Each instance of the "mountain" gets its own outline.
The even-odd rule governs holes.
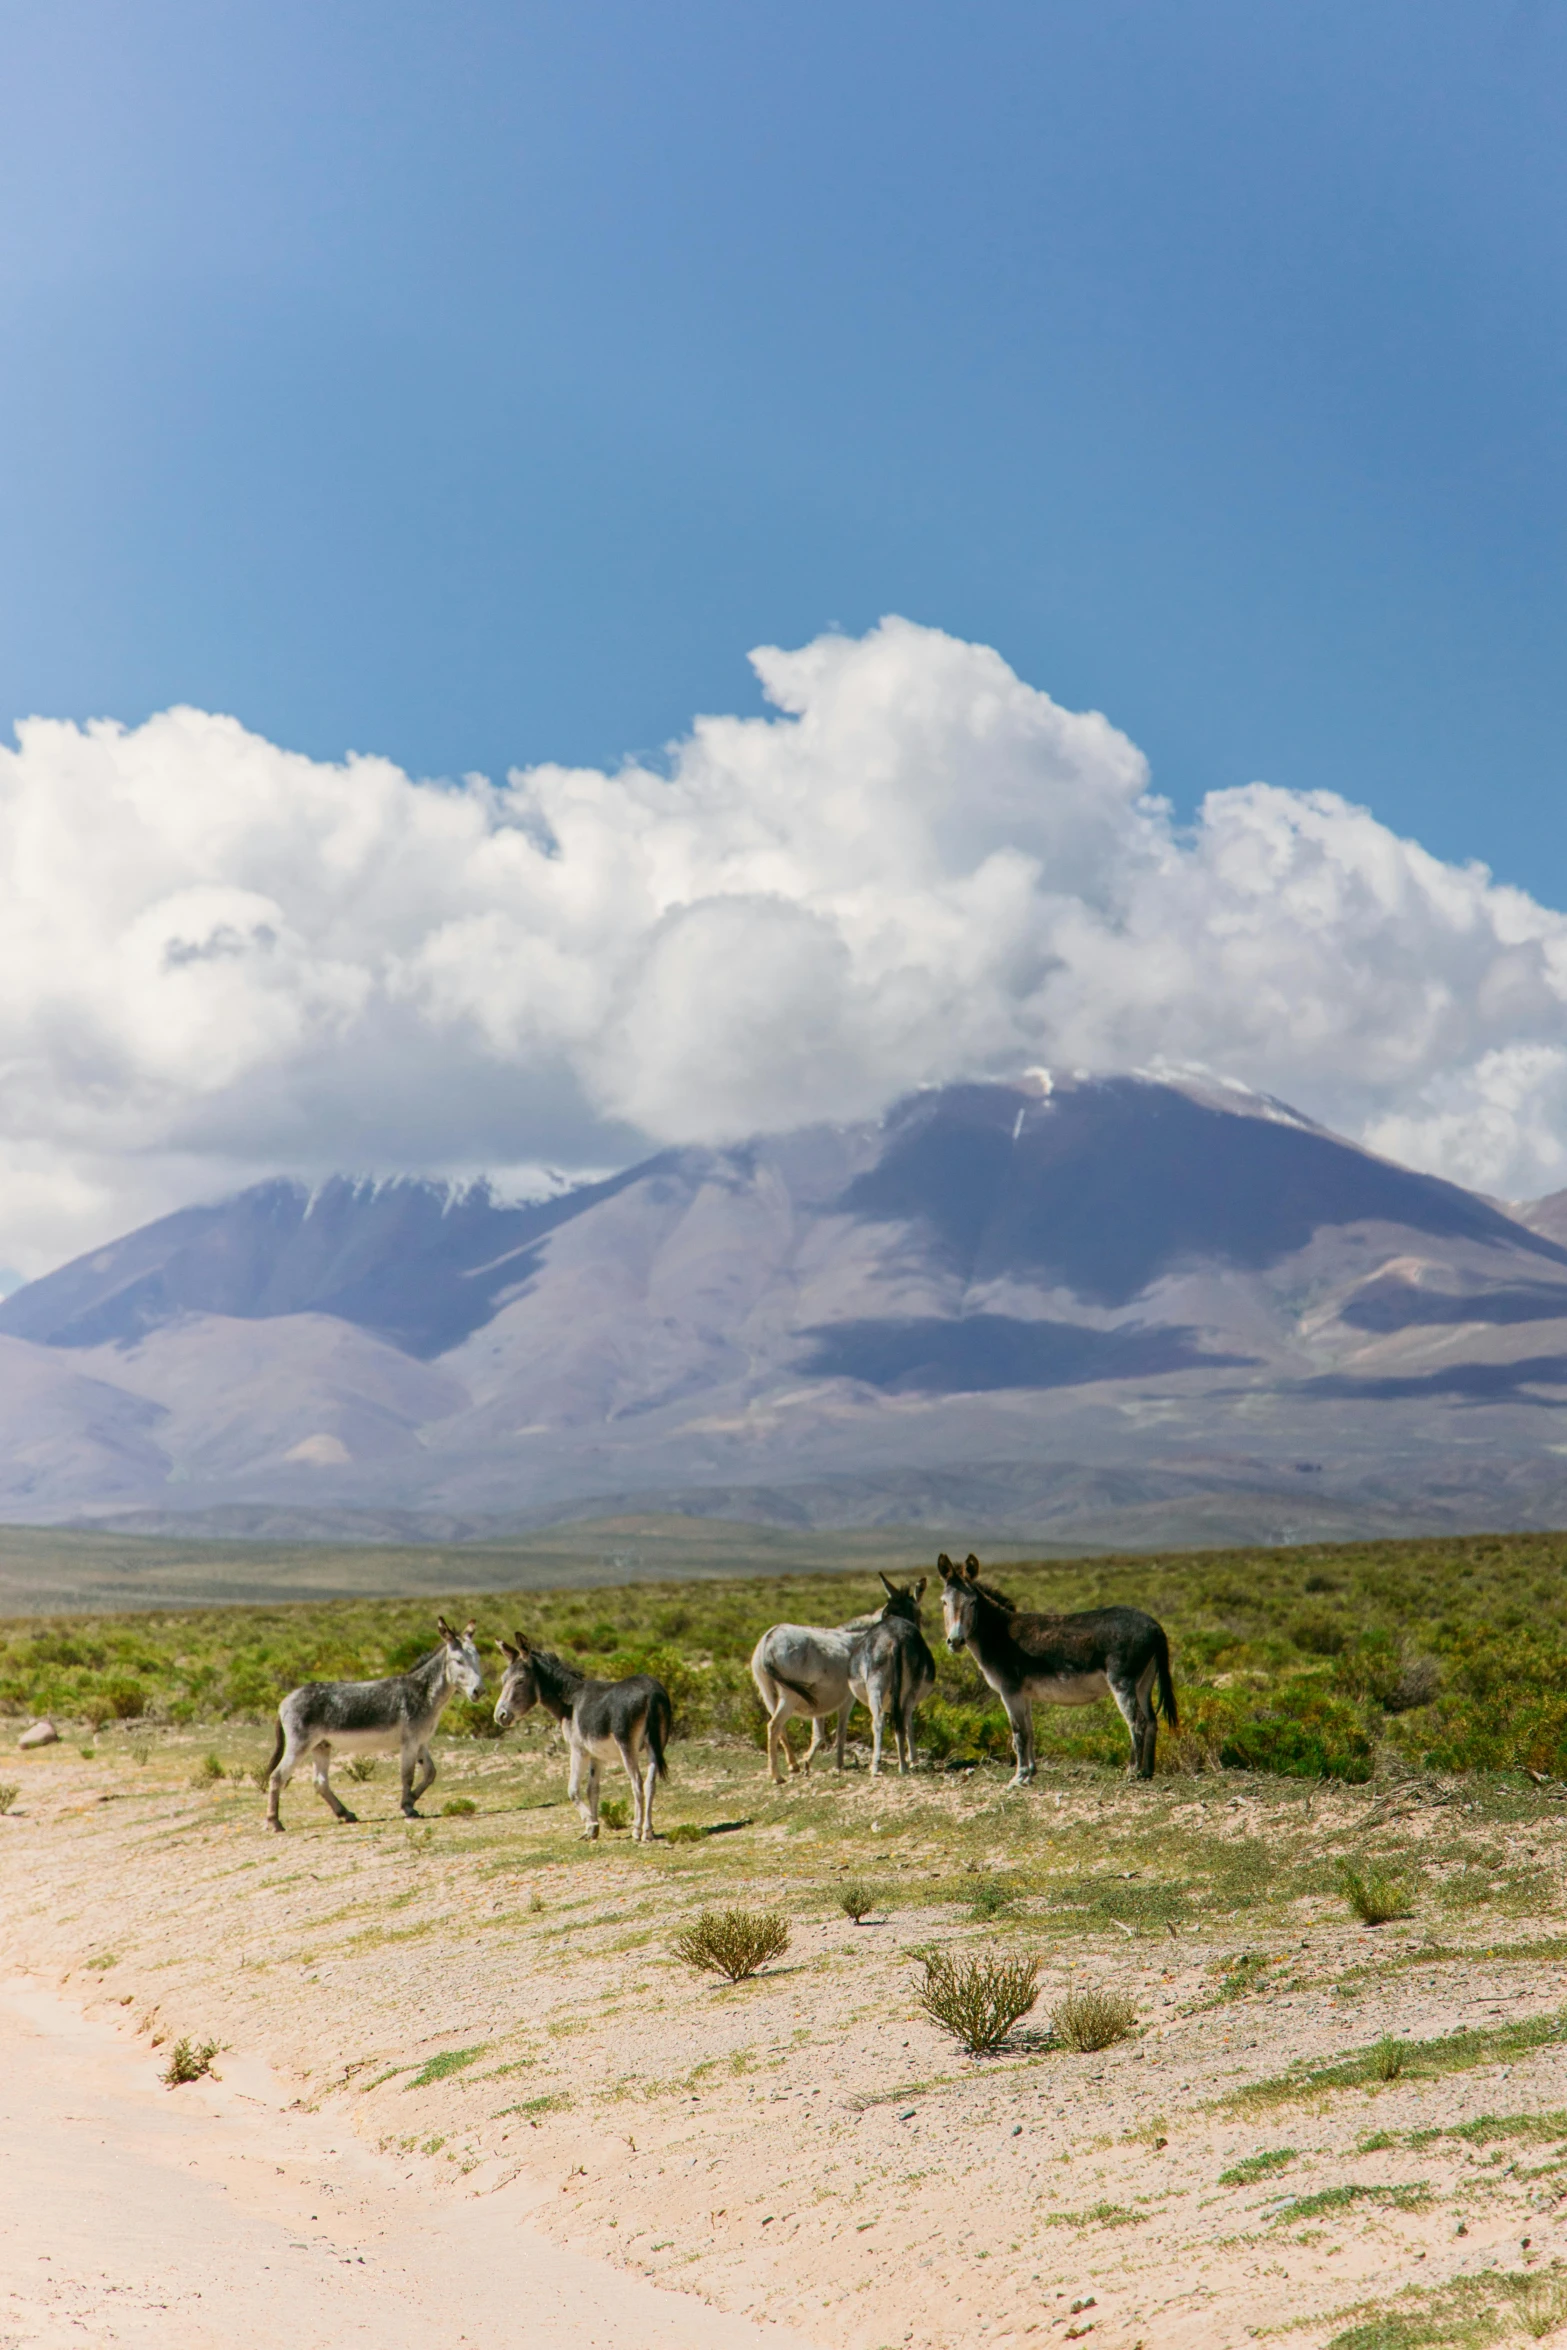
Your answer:
[[[1277,1102],[1227,1086],[1034,1076],[921,1091],[875,1122],[798,1130],[723,1149],[669,1150],[614,1177],[528,1203],[418,1182],[268,1183],[148,1226],[0,1300],[0,1514],[13,1519],[333,1530],[364,1514],[478,1532],[636,1506],[816,1525],[906,1524],[1076,1540],[1305,1539],[1318,1532],[1561,1522],[1567,1503],[1567,1220],[1548,1202],[1518,1213],[1345,1143]]]

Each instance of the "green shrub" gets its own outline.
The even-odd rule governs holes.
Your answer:
[[[917,1994],[921,2008],[973,2055],[988,2053],[1000,2047],[1015,2024],[1033,2009],[1038,1997],[1038,1959],[981,1957],[966,1958],[937,1953],[925,1956],[923,1980]]]
[[[349,1758],[344,1766],[346,1776],[351,1780],[360,1784],[368,1783],[376,1774],[378,1757],[370,1755],[357,1755]]]
[[[603,1797],[599,1805],[599,1817],[602,1823],[613,1830],[626,1830],[631,1824],[631,1808],[629,1799],[617,1797]]]
[[[1357,1865],[1346,1861],[1340,1863],[1337,1872],[1340,1887],[1352,1911],[1365,1924],[1372,1927],[1411,1915],[1413,1905],[1403,1881],[1373,1864]]]
[[[1063,2045],[1078,2053],[1097,2053],[1133,2033],[1137,2018],[1132,2002],[1121,1993],[1091,1988],[1068,1994],[1054,2010],[1051,2021],[1053,2036]]]
[[[843,1914],[855,1924],[860,1924],[877,1906],[877,1897],[869,1886],[854,1879],[840,1887],[837,1894],[838,1905]]]
[[[170,2088],[194,2081],[212,2071],[212,2061],[218,2052],[218,2044],[211,2040],[196,2043],[184,2036],[175,2042],[161,2077]]]
[[[442,1817],[460,1817],[474,1815],[478,1808],[474,1800],[466,1796],[460,1795],[448,1798],[442,1803],[441,1810]]]
[[[674,1938],[673,1954],[695,1970],[720,1974],[733,1984],[751,1977],[764,1965],[782,1956],[789,1946],[790,1934],[787,1922],[779,1913],[734,1909],[703,1913]]]
[[[1327,1693],[1317,1681],[1285,1684],[1260,1708],[1229,1726],[1220,1740],[1220,1758],[1227,1766],[1294,1776],[1362,1783],[1370,1778],[1375,1748],[1355,1707]]]
[[[1287,2166],[1298,2158],[1296,2149],[1285,2147],[1263,2151],[1243,2159],[1219,2174],[1219,2184],[1227,2186],[1249,2186]]]

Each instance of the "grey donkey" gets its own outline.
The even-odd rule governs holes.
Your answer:
[[[653,1841],[653,1797],[657,1779],[667,1775],[664,1748],[672,1732],[672,1706],[664,1685],[650,1675],[634,1675],[612,1683],[590,1678],[554,1654],[535,1648],[520,1631],[513,1643],[498,1643],[508,1665],[494,1710],[495,1723],[503,1730],[540,1703],[564,1729],[570,1757],[568,1793],[582,1815],[585,1841],[599,1837],[600,1763],[619,1759],[631,1784],[633,1799],[633,1841]]]
[[[885,1725],[891,1721],[900,1774],[907,1774],[915,1765],[914,1724],[917,1707],[935,1689],[936,1661],[922,1633],[920,1602],[926,1588],[925,1576],[911,1588],[895,1586],[884,1574],[882,1579],[889,1595],[886,1606],[854,1645],[849,1666],[849,1687],[870,1713],[873,1726],[872,1776],[880,1772]]]
[[[919,1631],[918,1599],[924,1588],[923,1578],[915,1592],[904,1591],[882,1575],[888,1599],[880,1615],[863,1615],[837,1628],[783,1624],[771,1627],[757,1643],[750,1661],[751,1674],[768,1719],[768,1768],[780,1783],[797,1768],[807,1770],[824,1741],[822,1725],[832,1714],[837,1716],[837,1766],[845,1768],[848,1721],[856,1698],[867,1704],[876,1726],[873,1769],[880,1764],[880,1728],[891,1692],[891,1661],[886,1640],[875,1648],[876,1686],[882,1700],[878,1708],[859,1669],[859,1652],[866,1639],[885,1625],[909,1619],[934,1680],[934,1667]],[[788,1721],[804,1717],[812,1722],[811,1739],[800,1765],[796,1765],[784,1735]]]
[[[281,1833],[280,1798],[292,1775],[308,1755],[313,1764],[316,1788],[339,1822],[352,1822],[357,1816],[343,1804],[329,1782],[332,1755],[398,1752],[401,1759],[401,1808],[405,1817],[418,1817],[416,1804],[438,1775],[429,1744],[445,1705],[456,1689],[471,1699],[483,1694],[483,1669],[473,1638],[473,1621],[461,1633],[439,1618],[440,1646],[406,1672],[375,1681],[310,1682],[292,1691],[279,1705],[277,1742],[269,1768],[266,1825]]]
[[[1027,1612],[980,1579],[980,1562],[971,1552],[960,1569],[944,1553],[937,1561],[943,1580],[943,1611],[948,1647],[957,1654],[967,1649],[1006,1710],[1014,1739],[1014,1787],[1034,1778],[1036,1767],[1033,1704],[1083,1705],[1110,1693],[1123,1717],[1132,1743],[1132,1773],[1145,1780],[1154,1776],[1157,1735],[1155,1702],[1171,1730],[1179,1726],[1166,1632],[1144,1611],[1121,1605],[1066,1615]]]

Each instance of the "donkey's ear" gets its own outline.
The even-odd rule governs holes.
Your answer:
[[[950,1557],[944,1552],[938,1555],[937,1568],[945,1580],[951,1579],[955,1571]]]
[[[898,1588],[882,1570],[879,1575],[885,1589],[890,1596],[898,1596]]]
[[[476,1619],[470,1619],[464,1629],[463,1638],[471,1640],[476,1630]]]
[[[453,1628],[447,1621],[443,1615],[437,1617],[437,1628],[443,1639],[447,1641],[453,1641],[458,1637]]]
[[[519,1661],[520,1651],[510,1643],[502,1639],[495,1643],[498,1651],[514,1662]]]
[[[978,1560],[972,1553],[966,1558],[962,1572],[970,1582],[976,1582],[979,1576],[980,1565]]]
[[[927,1578],[921,1575],[913,1587],[913,1596],[916,1601],[921,1599],[927,1587]]]
[[[514,1635],[517,1652],[520,1656],[525,1656],[532,1652],[527,1636],[519,1630],[515,1630]]]

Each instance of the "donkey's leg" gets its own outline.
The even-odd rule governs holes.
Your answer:
[[[630,1784],[632,1799],[632,1842],[642,1841],[643,1797],[642,1779],[636,1742],[618,1736],[615,1741],[622,1767]]]
[[[401,1810],[404,1817],[413,1818],[420,1816],[416,1808],[419,1797],[425,1792],[435,1775],[434,1766],[427,1747],[405,1742],[401,1755]]]
[[[790,1713],[786,1696],[781,1696],[769,1719],[767,1745],[769,1771],[775,1781],[781,1785],[794,1773],[795,1765],[787,1743],[786,1726]]]
[[[419,1749],[418,1756],[420,1776],[414,1791],[414,1801],[421,1800],[433,1785],[437,1776],[437,1768],[430,1745],[426,1743]]]
[[[1155,1774],[1158,1723],[1153,1707],[1152,1696],[1156,1670],[1155,1663],[1151,1660],[1139,1677],[1137,1688],[1138,1719],[1140,1728],[1138,1755],[1139,1776],[1150,1780]]]
[[[269,1776],[266,1827],[273,1832],[284,1832],[279,1810],[281,1793],[289,1782],[301,1756],[290,1739],[285,1745],[284,1752]]]
[[[357,1816],[343,1804],[330,1784],[329,1771],[332,1750],[329,1741],[321,1741],[314,1748],[312,1754],[313,1771],[317,1791],[340,1822],[354,1822]]]
[[[653,1816],[653,1805],[658,1773],[656,1758],[650,1745],[645,1749],[643,1788],[643,1841],[648,1842],[654,1841]]]
[[[871,1777],[880,1775],[887,1711],[885,1691],[879,1682],[871,1681],[866,1684],[866,1703],[872,1719],[872,1744]]]
[[[1132,1776],[1145,1777],[1152,1775],[1151,1759],[1147,1770],[1144,1766],[1146,1704],[1136,1682],[1123,1671],[1112,1671],[1106,1677],[1113,1697],[1128,1730],[1132,1749],[1129,1770]]]
[[[1019,1786],[1032,1780],[1036,1771],[1036,1765],[1032,1701],[1026,1693],[1020,1692],[1003,1700],[1012,1732],[1015,1757],[1015,1771],[1009,1786]]]

